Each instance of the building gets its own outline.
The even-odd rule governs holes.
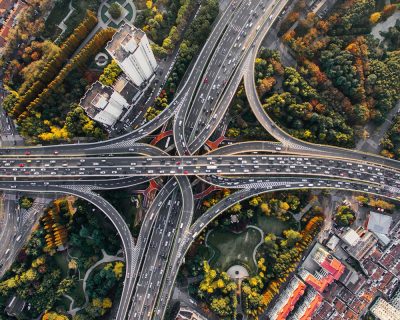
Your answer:
[[[175,320],[207,320],[206,318],[201,315],[197,312],[190,308],[186,306],[181,306]]]
[[[289,314],[294,308],[298,300],[302,297],[304,293],[307,285],[296,276],[294,276],[288,284],[286,288],[280,293],[278,300],[268,314],[271,320],[283,320],[287,318]]]
[[[396,309],[400,310],[400,286],[393,294],[390,300],[390,304],[394,306]]]
[[[370,309],[371,312],[377,319],[382,320],[400,320],[400,310],[398,309],[397,309],[385,300],[383,298],[379,297]]]
[[[157,63],[156,61],[145,32],[129,24],[124,24],[114,35],[111,41],[109,41],[106,47],[107,51],[118,64],[127,76],[137,87],[144,88],[148,86],[155,74],[157,67]]]
[[[138,89],[129,82],[121,78],[116,83],[113,87],[106,86],[97,81],[91,86],[80,101],[80,104],[90,118],[103,124],[106,127],[110,129],[135,102],[140,97],[141,93]]]
[[[16,22],[19,14],[26,6],[25,2],[13,0],[0,0],[0,54],[2,53],[2,49],[6,46],[8,35],[10,30]]]
[[[343,274],[345,270],[345,266],[337,259],[332,256],[331,254],[321,247],[318,247],[316,251],[313,256],[313,260],[320,266],[320,270],[315,270],[313,274],[305,269],[301,269],[299,272],[300,277],[308,284],[314,289],[320,293],[323,293],[329,285],[340,278]]]
[[[392,223],[393,219],[391,216],[385,215],[375,212],[371,211],[369,216],[367,228],[369,231],[373,232],[378,239],[382,244],[386,246],[390,243],[390,238],[388,237],[389,233],[389,230]]]
[[[332,235],[329,239],[327,243],[326,242],[326,247],[331,250],[334,251],[339,243],[340,243],[340,237],[339,239],[336,235]]]
[[[318,249],[313,258],[326,272],[332,276],[334,280],[339,280],[339,279],[344,272],[345,271],[345,267],[339,260],[334,257],[327,251],[323,248],[318,248]]]
[[[315,290],[311,289],[309,289],[304,297],[303,301],[301,303],[293,314],[293,315],[288,318],[291,320],[306,320],[311,319],[311,318],[315,313],[315,312],[321,304],[323,300],[322,296],[318,294]]]
[[[374,248],[378,241],[374,235],[370,232],[361,227],[359,227],[355,230],[348,228],[341,236],[344,243],[342,246],[345,251],[350,255],[357,260],[360,260]]]

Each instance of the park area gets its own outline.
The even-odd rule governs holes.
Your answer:
[[[257,272],[257,268],[253,260],[253,253],[257,246],[263,239],[260,231],[252,228],[249,228],[243,232],[239,233],[234,233],[221,227],[218,227],[209,233],[206,244],[211,248],[212,256],[210,263],[213,267],[226,271],[231,266],[235,264],[240,264],[246,266],[249,270],[249,274],[254,274]]]
[[[280,236],[282,235],[283,231],[289,228],[288,223],[280,220],[275,217],[271,216],[267,216],[263,214],[259,214],[258,216],[257,214],[257,226],[261,229],[263,230],[264,234],[265,235],[269,233],[272,233],[279,237]]]

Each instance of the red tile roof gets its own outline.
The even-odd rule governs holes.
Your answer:
[[[339,314],[342,314],[346,309],[346,305],[343,301],[339,299],[335,299],[335,301],[333,303],[335,307]]]
[[[307,283],[311,286],[316,290],[321,293],[323,293],[326,288],[333,282],[334,278],[330,275],[321,279],[317,279],[314,275],[310,274],[309,273],[305,280],[306,284]]]
[[[294,307],[297,302],[304,293],[306,286],[304,282],[298,281],[297,286],[293,291],[288,301],[285,306],[281,309],[278,315],[277,320],[285,320]]]
[[[349,320],[356,320],[358,319],[358,315],[353,311],[351,309],[347,309],[344,315],[344,319]]]
[[[14,0],[0,0],[0,10],[7,10],[11,9],[11,7],[17,2]]]
[[[317,308],[319,307],[322,302],[323,299],[318,293],[313,300],[311,302],[306,311],[302,316],[300,319],[301,320],[310,320],[312,317]]]
[[[345,271],[345,267],[340,261],[335,258],[331,258],[331,259],[327,257],[322,261],[321,266],[333,276],[335,280],[338,280],[344,272]]]

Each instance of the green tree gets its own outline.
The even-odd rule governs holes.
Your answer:
[[[117,19],[121,16],[122,11],[121,10],[121,6],[116,2],[114,2],[109,6],[108,11],[111,17],[116,20]]]
[[[281,241],[283,242],[282,245],[290,247],[293,247],[296,243],[302,239],[302,236],[300,232],[290,229],[289,230],[285,230],[283,233],[285,237],[285,240]]]

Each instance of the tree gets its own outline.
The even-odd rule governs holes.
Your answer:
[[[227,137],[235,138],[239,136],[240,134],[240,129],[236,128],[229,128],[227,131]]]
[[[370,22],[373,24],[375,24],[380,21],[381,17],[381,14],[378,12],[374,12],[376,13],[371,14],[370,18]]]
[[[24,196],[19,199],[20,206],[25,209],[29,209],[32,205],[33,203],[33,199],[25,196]]]
[[[59,314],[55,312],[47,312],[43,315],[42,320],[68,320],[69,318],[67,316]]]
[[[109,6],[108,11],[111,17],[116,20],[117,19],[121,16],[122,11],[121,10],[121,6],[116,1]]]
[[[267,93],[271,91],[276,82],[275,78],[271,77],[270,77],[263,79],[257,88],[258,90],[258,92],[261,97],[265,95]]]
[[[302,239],[302,234],[301,236],[300,232],[290,229],[289,230],[285,230],[283,233],[286,239],[286,243],[285,241],[286,246],[291,247],[293,247],[296,243]]]
[[[239,203],[237,203],[233,205],[229,210],[234,213],[239,213],[241,211],[242,207],[243,206]]]
[[[270,253],[273,253],[276,249],[277,251],[278,247],[276,243],[276,239],[277,239],[275,234],[271,233],[270,233],[266,235],[264,239],[264,243],[267,249]]]
[[[271,212],[271,210],[268,204],[266,203],[262,203],[260,206],[261,211],[266,215],[269,216]]]
[[[346,206],[342,205],[344,206],[339,206],[336,213],[335,218],[336,223],[340,226],[349,226],[355,219],[355,214],[353,210],[348,206]]]
[[[103,73],[100,77],[99,80],[102,84],[110,86],[112,86],[115,82],[118,76],[122,73],[122,69],[119,66],[115,60],[112,60],[103,71]]]
[[[385,5],[383,10],[382,13],[382,18],[385,20],[389,17],[395,13],[398,7],[396,4],[387,4],[389,5]]]

